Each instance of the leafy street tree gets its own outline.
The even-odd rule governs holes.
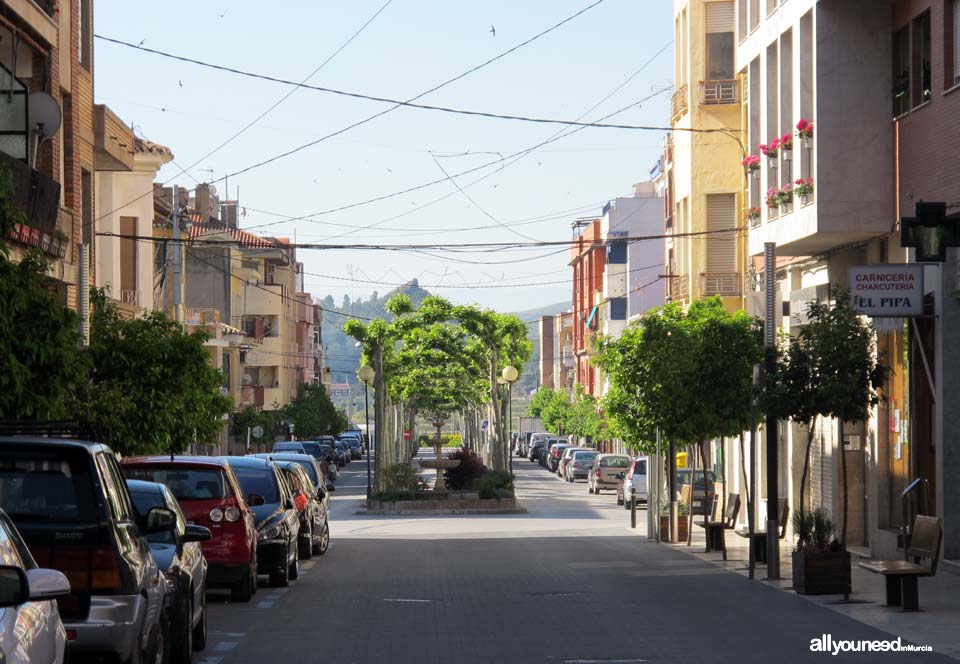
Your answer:
[[[0,419],[22,419],[45,420],[64,418],[67,414],[67,403],[73,392],[73,386],[81,369],[79,358],[80,335],[78,318],[74,312],[62,306],[50,295],[43,283],[48,264],[38,251],[30,250],[18,264],[10,260],[6,238],[15,223],[26,223],[25,214],[10,204],[11,185],[9,172],[3,169],[0,173]]]
[[[322,435],[337,435],[348,427],[348,420],[343,411],[336,408],[321,385],[304,384],[299,386],[296,397],[285,406],[283,414],[294,426],[294,433],[298,438],[309,439]]]
[[[88,373],[80,389],[77,418],[93,426],[105,443],[125,455],[149,453],[184,452],[192,443],[215,444],[221,428],[223,416],[231,409],[231,400],[220,393],[221,373],[210,365],[209,355],[203,344],[207,338],[204,332],[186,333],[179,323],[169,320],[159,311],[131,320],[124,320],[99,290],[92,295],[93,310],[90,346],[83,351]]]
[[[585,438],[589,441],[602,439],[608,434],[608,425],[606,419],[598,412],[599,402],[593,397],[583,392],[582,386],[577,385],[572,401],[565,391],[541,388],[528,406],[528,411],[531,416],[540,418],[548,429],[562,435],[567,434]]]

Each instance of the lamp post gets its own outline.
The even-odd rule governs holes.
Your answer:
[[[367,479],[366,494],[368,501],[371,496],[371,459],[369,421],[368,388],[370,382],[372,382],[375,376],[374,369],[368,365],[364,365],[357,372],[358,377],[364,384],[366,432],[367,440],[367,456],[366,463]]]
[[[518,379],[519,373],[517,369],[510,364],[502,370],[501,375],[502,379],[508,383],[508,410],[509,410],[507,431],[508,435],[508,447],[509,471],[512,477],[512,459],[513,455],[512,444],[512,385]]]

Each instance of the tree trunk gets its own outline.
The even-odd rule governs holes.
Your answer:
[[[490,420],[487,432],[489,443],[489,449],[490,465],[493,470],[506,470],[503,442],[501,438],[503,424],[500,412],[501,399],[499,385],[497,381],[499,362],[497,348],[490,348],[490,359],[489,372],[491,401],[489,406]]]
[[[809,472],[810,459],[810,455],[814,438],[815,430],[816,416],[807,423],[808,429],[807,442],[802,473],[801,478],[799,492],[799,502],[798,509],[802,512],[806,512],[805,495],[805,487]],[[798,543],[803,544],[802,540]]]
[[[668,479],[669,501],[669,522],[668,541],[674,544],[677,540],[677,528],[678,511],[676,485],[677,476],[676,457],[676,447],[674,442],[668,441]]]
[[[743,430],[739,435],[739,447],[741,463],[741,470],[743,482],[743,491],[745,498],[744,504],[745,504],[747,513],[748,531],[752,534],[754,531],[754,516],[753,497],[750,493],[745,454],[745,443]],[[754,460],[751,458],[751,472],[753,472]],[[752,536],[751,538],[751,546],[752,544]]]
[[[386,442],[384,434],[386,403],[386,385],[383,373],[383,358],[381,345],[377,344],[374,348],[372,362],[375,373],[374,386],[374,433],[376,440],[374,458],[374,490],[377,494],[385,491],[384,476]]]
[[[848,494],[847,462],[843,434],[843,421],[841,417],[839,420],[839,440],[841,460],[842,511],[841,544],[845,551],[847,544],[848,506],[849,505]]]

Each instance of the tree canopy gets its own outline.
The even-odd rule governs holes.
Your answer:
[[[345,430],[349,424],[344,412],[336,408],[327,394],[323,386],[312,384],[302,384],[298,386],[296,396],[284,407],[283,414],[294,426],[293,432],[300,439],[310,439],[322,435],[336,435]]]

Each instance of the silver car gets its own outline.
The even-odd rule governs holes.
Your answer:
[[[620,474],[625,473],[631,464],[630,456],[619,454],[602,454],[595,458],[588,475],[588,492],[594,494],[599,494],[601,490],[618,490],[621,484]]]

